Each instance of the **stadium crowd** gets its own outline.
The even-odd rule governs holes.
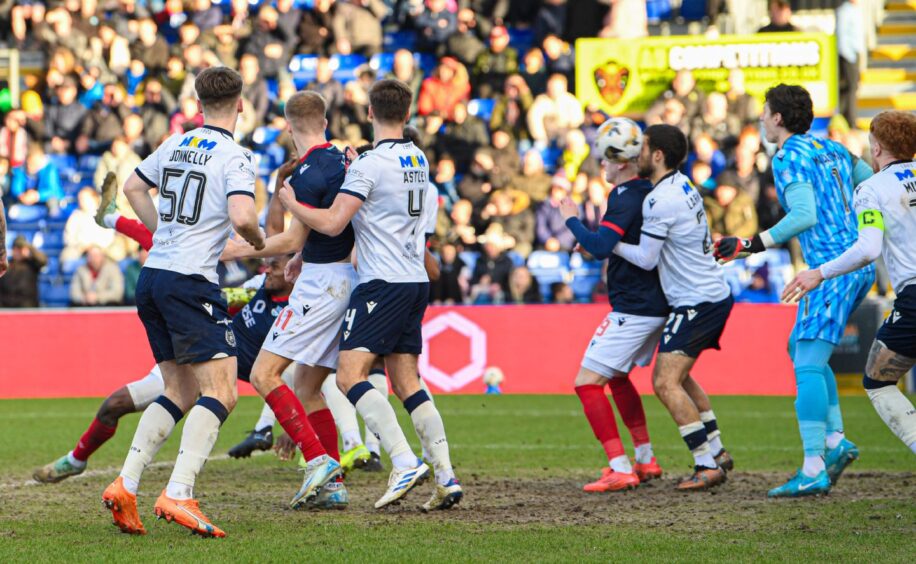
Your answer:
[[[284,99],[299,88],[318,90],[330,103],[328,136],[336,145],[360,146],[370,137],[367,88],[379,77],[396,77],[410,85],[415,93],[413,120],[429,159],[432,181],[440,194],[440,213],[432,245],[442,261],[442,277],[432,288],[433,303],[527,303],[605,300],[601,266],[574,251],[575,241],[558,208],[567,195],[579,203],[585,224],[596,230],[610,189],[591,148],[597,128],[608,116],[596,108],[582,106],[574,94],[574,43],[579,37],[637,37],[648,35],[645,0],[274,0],[69,0],[42,2],[0,0],[0,42],[24,52],[42,52],[45,64],[38,72],[22,74],[24,88],[17,105],[0,93],[0,188],[10,222],[10,272],[0,280],[0,307],[36,307],[40,304],[96,306],[130,303],[144,254],[134,243],[94,223],[102,177],[111,170],[122,180],[168,136],[203,124],[193,91],[194,76],[206,67],[222,65],[238,68],[244,80],[244,111],[236,138],[259,157],[258,206],[266,215],[273,170],[295,154],[283,117]],[[645,124],[666,123],[681,127],[692,143],[684,169],[703,191],[712,235],[750,236],[775,224],[782,214],[770,170],[770,158],[758,128],[759,104],[744,91],[742,71],[731,72],[728,91],[703,93],[688,71],[681,71],[644,118]],[[741,300],[776,301],[772,261],[764,261],[734,281]],[[862,137],[840,114],[830,122],[829,135],[847,145],[854,154],[867,156]],[[222,283],[232,286],[243,282],[258,265],[233,263],[221,265]],[[791,31],[787,2],[772,1],[770,31]],[[726,3],[708,2],[713,18]],[[120,200],[120,212],[131,217],[130,205]]]

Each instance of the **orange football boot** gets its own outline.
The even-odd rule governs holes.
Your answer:
[[[138,515],[136,495],[129,492],[123,485],[123,478],[120,476],[106,488],[102,496],[103,505],[112,512],[113,522],[122,532],[130,534],[145,535],[146,531]]]
[[[662,476],[663,472],[655,457],[652,457],[649,463],[634,463],[633,466],[634,473],[638,476],[641,482],[647,482],[653,479],[659,478]]]
[[[723,484],[727,479],[726,472],[721,467],[713,468],[707,468],[697,466],[692,476],[684,480],[677,485],[676,489],[680,491],[704,491],[710,488]]]
[[[193,499],[178,500],[167,497],[165,489],[156,501],[154,508],[155,513],[159,519],[165,518],[167,522],[175,522],[189,529],[194,533],[204,537],[214,537],[221,538],[225,537],[226,533],[214,525],[210,521],[200,510],[198,501]]]
[[[602,470],[602,476],[596,481],[585,485],[582,489],[586,492],[606,492],[627,490],[632,489],[638,486],[640,482],[638,476],[634,473],[628,473],[616,472],[607,467]]]

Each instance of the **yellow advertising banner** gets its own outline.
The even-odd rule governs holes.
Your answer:
[[[578,40],[575,44],[577,97],[586,105],[595,105],[611,115],[638,115],[647,110],[670,85],[677,71],[684,69],[692,71],[700,89],[725,91],[729,89],[728,76],[733,69],[740,69],[744,72],[746,92],[762,101],[765,90],[779,83],[803,85],[811,94],[816,116],[832,116],[837,104],[837,59],[835,37],[822,33],[767,33],[762,34],[734,36],[727,35],[714,39],[698,36],[649,37],[633,40],[591,38]]]

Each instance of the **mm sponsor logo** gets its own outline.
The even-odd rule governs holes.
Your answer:
[[[425,167],[427,163],[423,155],[411,155],[407,156],[399,156],[400,163],[401,169],[408,168],[418,168]]]
[[[900,171],[894,171],[894,175],[896,176],[897,180],[903,181],[904,180],[912,179],[916,178],[916,169],[907,169]]]
[[[179,146],[182,147],[186,147],[197,148],[209,151],[215,148],[217,144],[217,142],[194,136],[188,136],[182,140]]]

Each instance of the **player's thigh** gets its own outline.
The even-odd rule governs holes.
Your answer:
[[[310,413],[327,407],[321,395],[322,386],[330,373],[330,369],[322,366],[314,366],[297,364],[294,373],[294,385],[296,394],[306,411]]]
[[[680,352],[661,352],[657,355],[655,369],[653,373],[653,385],[657,393],[663,393],[669,390],[673,387],[682,387],[682,385],[696,361],[696,358],[688,356]]]
[[[673,309],[665,325],[658,348],[659,357],[663,353],[670,353],[697,359],[703,351],[711,349],[720,350],[720,340],[734,304],[734,299],[730,296],[719,302],[703,303],[692,306],[681,306]]]
[[[423,340],[422,335],[422,322],[428,305],[429,289],[429,283],[416,283],[411,285],[411,305],[408,316],[404,319],[401,334],[393,348],[394,353],[413,355],[419,355],[422,351]]]
[[[264,398],[275,389],[283,384],[282,375],[287,368],[292,363],[291,359],[277,354],[266,349],[262,348],[255,360],[251,369],[250,382],[259,394]]]
[[[615,374],[611,376],[606,376],[583,366],[578,371],[575,381],[575,386],[599,385],[603,387],[608,384],[609,380],[614,377],[625,377],[627,374],[616,371],[612,371]]]
[[[189,365],[179,365],[175,360],[158,363],[162,378],[164,389],[163,394],[184,412],[188,411],[201,394],[199,384],[190,369]]]
[[[144,327],[155,361],[159,363],[173,360],[175,356],[167,323],[157,305],[156,294],[161,287],[157,280],[159,275],[162,271],[155,269],[143,268],[140,274],[135,295],[138,315]]]
[[[215,397],[230,411],[234,408],[238,397],[236,357],[221,358],[188,365],[200,387],[201,396]]]
[[[342,326],[340,345],[340,351],[357,351],[368,352],[383,356],[393,352],[400,343],[408,322],[414,313],[417,299],[416,285],[409,283],[389,283],[382,280],[373,280],[358,285],[351,295]],[[404,349],[397,352],[411,352]]]
[[[419,382],[418,365],[418,356],[415,354],[403,353],[392,353],[385,358],[386,364],[393,391],[397,397],[403,401],[422,389]]]
[[[164,381],[158,365],[153,367],[149,373],[144,378],[127,384],[125,388],[129,396],[135,411],[141,411],[144,409],[157,398],[164,393]]]
[[[157,296],[156,304],[167,324],[176,361],[180,364],[202,363],[210,360],[237,356],[235,335],[231,327],[231,319],[224,299],[217,286],[200,275],[184,275],[163,271],[160,282],[167,285]]]
[[[362,381],[366,381],[368,377],[369,372],[377,357],[374,353],[362,350],[340,350],[339,361],[337,371],[337,384],[339,389],[345,394],[355,385]]]
[[[581,367],[608,379],[629,373],[635,365],[647,366],[651,361],[666,322],[666,318],[647,317],[611,312],[596,329],[583,356]]]

